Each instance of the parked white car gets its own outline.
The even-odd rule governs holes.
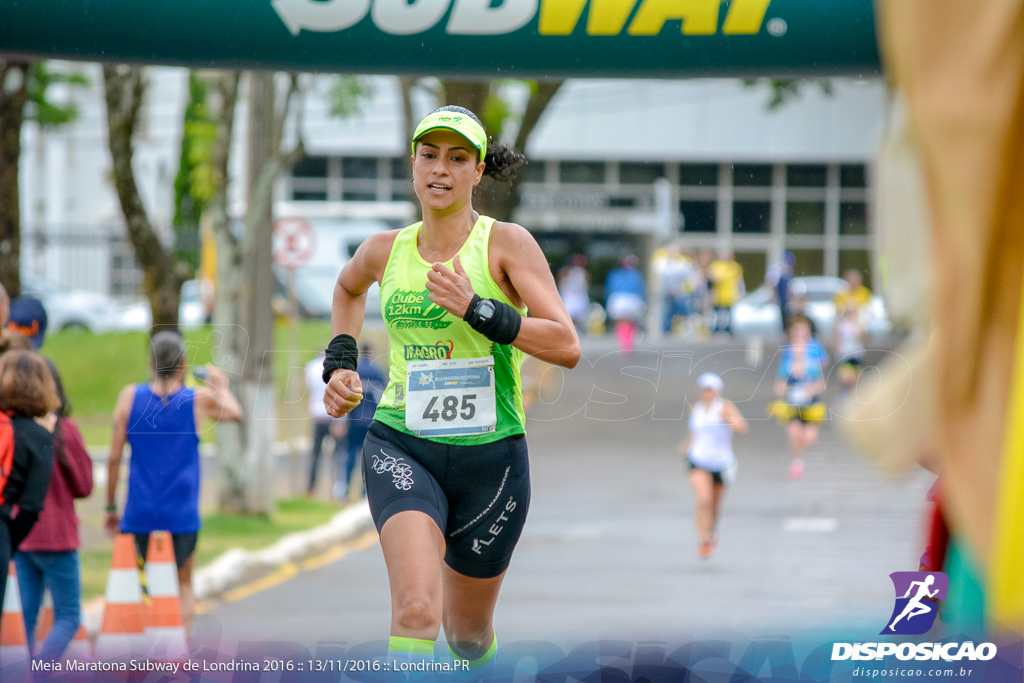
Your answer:
[[[23,293],[33,296],[41,301],[47,313],[47,328],[48,332],[72,329],[84,330],[96,333],[111,331],[119,328],[121,304],[111,297],[91,291],[64,288],[46,279],[33,274],[23,274],[21,284]]]
[[[770,288],[763,286],[735,304],[732,310],[732,328],[735,336],[742,338],[761,337],[767,339],[777,339],[782,337],[781,313]],[[835,295],[847,288],[847,283],[841,278],[822,276],[794,277],[790,285],[792,294],[801,293],[806,297],[806,314],[814,321],[818,339],[828,339],[834,326],[836,312],[834,302]],[[875,342],[881,341],[893,331],[882,299],[874,295],[863,313],[868,340]]]
[[[179,316],[179,325],[183,330],[201,326],[206,320],[206,308],[204,302],[204,283],[200,280],[188,280],[182,286],[180,295]],[[148,301],[143,300],[122,306],[118,314],[117,328],[121,330],[146,330],[150,327],[152,319],[151,310]]]

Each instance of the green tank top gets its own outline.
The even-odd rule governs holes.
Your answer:
[[[389,381],[375,414],[375,419],[397,430],[439,442],[460,445],[483,444],[525,432],[525,416],[523,408],[520,370],[524,352],[509,345],[496,344],[471,328],[469,324],[428,300],[427,275],[433,265],[422,259],[417,246],[421,222],[409,226],[400,231],[393,244],[380,286],[383,318],[389,337]],[[492,432],[451,436],[432,436],[415,432],[406,426],[407,362],[448,359],[469,359],[493,356],[496,423]],[[483,298],[491,298],[513,306],[524,316],[527,310],[515,306],[493,280],[489,269],[488,246],[494,218],[480,216],[458,255],[476,293]],[[454,258],[445,264],[452,269]]]

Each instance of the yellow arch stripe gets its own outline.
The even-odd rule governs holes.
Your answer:
[[[988,596],[990,617],[1019,633],[1024,632],[1024,562],[1024,292],[1021,293],[1016,349],[1012,372],[1011,395],[1008,403],[995,528]]]

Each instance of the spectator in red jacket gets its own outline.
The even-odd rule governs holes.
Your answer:
[[[33,635],[45,588],[50,590],[54,608],[54,625],[34,657],[47,661],[56,661],[77,632],[80,622],[81,587],[78,549],[80,544],[79,521],[72,500],[89,496],[93,486],[93,465],[77,426],[70,417],[71,405],[65,393],[61,378],[52,361],[46,360],[55,383],[60,404],[56,412],[57,420],[54,430],[54,466],[43,509],[33,529],[22,542],[15,557],[25,624],[31,650],[35,644]]]

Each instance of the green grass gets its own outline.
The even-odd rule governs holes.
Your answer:
[[[66,391],[73,405],[73,416],[78,423],[87,444],[91,446],[107,445],[110,440],[110,416],[121,388],[128,384],[148,381],[150,374],[148,358],[148,339],[144,332],[130,332],[96,335],[79,331],[66,331],[48,335],[42,352],[54,360],[61,372]],[[275,325],[274,356],[274,376],[279,413],[295,417],[305,415],[303,366],[327,345],[330,339],[330,325],[328,321],[311,320],[298,322],[293,330],[286,324]],[[186,332],[190,365],[209,363],[216,340],[209,326]],[[386,351],[386,341],[381,333],[368,332],[362,336],[374,342],[377,355]],[[212,439],[212,430],[206,430],[204,441]],[[290,398],[286,403],[286,392]]]
[[[196,552],[196,568],[204,566],[228,549],[237,548],[256,550],[269,546],[287,534],[308,529],[326,523],[340,509],[333,504],[301,498],[278,501],[276,513],[271,516],[245,516],[214,514],[204,516]],[[110,566],[112,542],[104,539],[80,550],[83,600],[104,596]]]
[[[96,335],[79,331],[66,331],[49,335],[42,350],[60,369],[67,393],[73,405],[73,415],[88,446],[103,446],[110,442],[110,416],[121,388],[128,384],[149,381],[148,338],[142,331]],[[257,549],[268,546],[285,535],[324,523],[339,509],[333,504],[301,499],[279,501],[274,515],[248,517],[214,514],[205,515],[196,558],[197,568],[207,564],[224,551],[233,548]],[[293,328],[283,322],[275,325],[274,352],[274,377],[278,414],[283,417],[306,417],[306,405],[303,366],[324,348],[331,338],[329,321],[299,321]],[[82,547],[80,551],[84,597],[88,599],[104,595],[109,570],[112,542],[102,534],[102,491],[98,490],[78,507],[81,519]],[[204,364],[211,360],[215,339],[209,326],[186,332],[190,364]],[[387,343],[382,330],[367,330],[360,337],[373,343],[377,356],[386,352]],[[216,430],[203,431],[203,441],[213,441]]]

